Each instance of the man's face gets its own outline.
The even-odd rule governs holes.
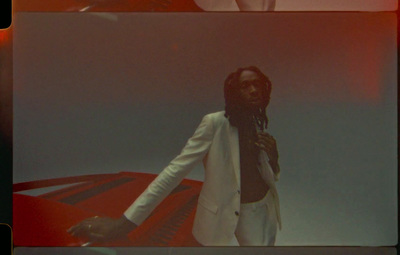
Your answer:
[[[263,102],[263,86],[265,86],[258,75],[254,72],[249,70],[244,70],[241,74],[239,80],[239,96],[241,100],[245,107],[249,107],[251,109],[256,109],[262,106]]]

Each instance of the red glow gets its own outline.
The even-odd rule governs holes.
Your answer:
[[[0,45],[4,45],[8,43],[9,43],[10,39],[10,34],[9,34],[10,29],[6,29],[4,30],[0,30]]]
[[[384,80],[386,58],[384,49],[382,45],[391,45],[384,41],[388,40],[388,38],[379,32],[375,34],[375,38],[371,36],[369,38],[367,33],[364,35],[359,37],[357,41],[353,41],[349,53],[346,57],[344,62],[346,65],[350,85],[347,89],[348,93],[351,95],[353,99],[357,99],[374,103],[378,103],[382,98]],[[362,51],[356,46],[361,43],[363,44]],[[354,30],[354,34],[358,33]]]
[[[174,51],[178,51],[179,47],[177,43],[173,43],[171,46],[172,50]]]

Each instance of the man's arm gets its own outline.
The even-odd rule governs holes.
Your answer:
[[[212,122],[209,116],[205,116],[193,135],[188,141],[182,151],[155,179],[124,213],[119,219],[105,218],[96,217],[87,219],[70,228],[68,231],[70,234],[81,238],[85,238],[93,242],[105,242],[115,240],[125,236],[143,222],[150,214],[153,210],[182,180],[197,163],[202,160],[205,154],[207,153],[212,141],[214,132]]]
[[[152,211],[182,180],[193,168],[198,163],[202,160],[208,151],[212,142],[214,133],[213,124],[210,116],[206,115],[196,130],[193,136],[189,139],[179,155],[170,162],[170,163],[155,179],[139,197],[124,213],[125,217],[136,224],[139,225],[145,220]]]

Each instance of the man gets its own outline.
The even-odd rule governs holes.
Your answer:
[[[270,101],[271,83],[268,78],[256,67],[247,67],[239,69],[228,76],[224,84],[225,111],[213,113],[206,115],[179,155],[168,165],[119,219],[101,218],[93,218],[87,219],[72,227],[69,231],[72,235],[84,237],[94,241],[106,241],[124,236],[144,221],[158,204],[175,188],[194,166],[202,160],[204,165],[205,173],[205,179],[199,196],[197,209],[193,227],[193,235],[200,244],[224,246],[231,245],[274,245],[278,225],[281,226],[278,195],[275,185],[280,172],[278,161],[278,153],[275,139],[269,134],[265,132],[268,124],[266,109]]]

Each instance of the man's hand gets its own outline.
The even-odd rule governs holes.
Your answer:
[[[269,158],[269,162],[274,171],[275,172],[279,172],[278,157],[279,157],[277,147],[276,141],[273,136],[265,132],[260,132],[257,134],[258,138],[257,142],[255,143],[260,149],[265,151],[267,154]]]
[[[90,242],[107,242],[123,238],[125,236],[131,231],[137,227],[137,225],[129,221],[125,216],[121,216],[121,218],[117,219],[103,217],[99,217],[95,217],[86,219],[67,230],[71,235],[81,238],[86,239]]]

